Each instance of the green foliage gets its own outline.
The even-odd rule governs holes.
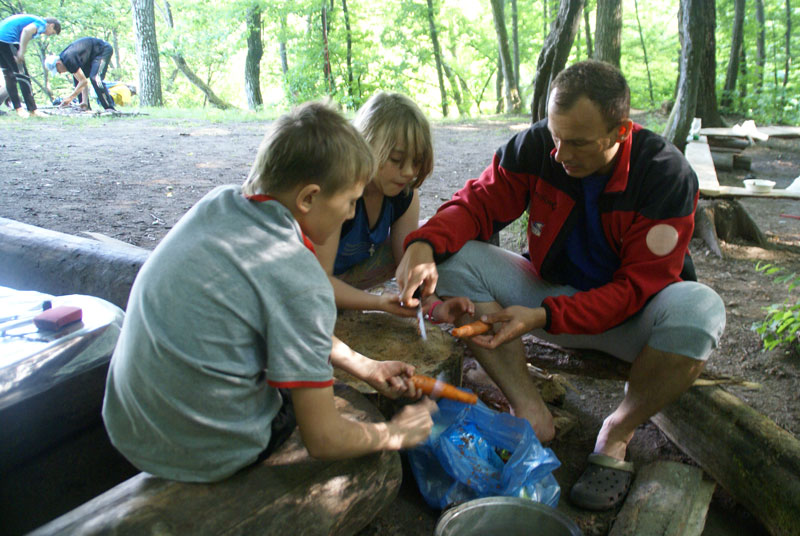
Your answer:
[[[349,81],[347,35],[342,0],[218,0],[210,3],[193,0],[168,0],[173,14],[173,28],[165,22],[165,0],[154,0],[164,99],[167,106],[205,107],[205,95],[177,71],[170,55],[180,52],[193,72],[223,100],[246,108],[243,79],[247,29],[245,15],[254,5],[262,9],[263,56],[261,62],[261,85],[265,109],[280,110],[304,101],[330,97],[348,111],[356,110],[376,90],[407,92],[434,119],[441,115],[441,99],[431,40],[427,0],[348,0],[352,85]],[[72,86],[68,76],[49,78],[40,65],[45,54],[58,52],[79,36],[101,37],[114,45],[116,53],[106,78],[137,84],[138,74],[130,0],[87,0],[79,3],[60,0],[0,0],[0,16],[7,16],[15,4],[28,13],[58,17],[63,23],[62,35],[36,41],[28,53],[28,68],[42,91],[49,84],[58,95]],[[434,18],[444,61],[453,70],[470,117],[493,113],[496,108],[497,42],[489,0],[433,0]],[[679,0],[637,0],[642,30],[641,39],[632,1],[624,1],[621,67],[632,89],[632,108],[643,110],[658,109],[663,101],[673,98],[680,53],[677,19]],[[800,79],[796,61],[790,63],[788,79],[784,81],[786,16],[785,0],[765,0],[765,65],[762,73],[755,68],[757,26],[752,1],[746,4],[744,46],[747,56],[747,74],[742,74],[733,107],[724,113],[755,119],[757,123],[800,123]],[[524,110],[528,110],[536,66],[548,30],[558,12],[558,0],[517,2],[520,62],[519,86]],[[717,88],[721,91],[730,54],[733,1],[717,0]],[[587,58],[585,22],[581,16],[579,32],[567,63]],[[332,81],[329,85],[323,70],[324,47],[321,16],[323,5],[327,11],[327,38]],[[450,79],[444,80],[451,117],[457,113]],[[791,6],[792,28],[800,28],[800,5]],[[652,101],[641,41],[645,44],[653,92]],[[590,25],[595,25],[596,1],[588,1]],[[506,2],[506,26],[511,36],[511,3]],[[800,40],[791,41],[791,57],[799,54]],[[288,69],[284,74],[279,49],[285,49]]]
[[[773,278],[773,284],[785,285],[790,294],[782,304],[773,304],[762,309],[767,313],[763,321],[753,324],[752,329],[758,333],[763,341],[765,350],[771,350],[780,346],[786,347],[796,352],[800,351],[800,336],[797,331],[800,327],[800,301],[792,300],[791,292],[800,285],[800,276],[796,273],[786,274],[781,267],[769,263],[763,264],[759,263],[755,266],[756,271]]]

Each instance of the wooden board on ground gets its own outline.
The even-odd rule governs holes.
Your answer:
[[[273,456],[221,482],[210,484],[193,484],[170,481],[142,473],[122,483],[103,494],[32,532],[34,536],[103,534],[130,535],[157,534],[254,534],[283,536],[289,534],[324,535],[352,535],[365,527],[381,509],[389,505],[396,496],[402,480],[402,466],[398,452],[385,452],[349,460],[321,461],[310,458],[296,431]],[[348,418],[363,421],[378,421],[383,419],[374,406],[352,388],[337,383],[335,390],[337,409]]]
[[[800,199],[800,192],[774,188],[768,193],[756,193],[743,187],[723,186],[719,184],[710,148],[707,142],[701,138],[701,140],[695,140],[686,144],[685,155],[698,177],[700,191],[701,195],[709,197],[745,197],[778,198]]]
[[[794,126],[761,126],[756,129],[761,133],[773,137],[800,137],[800,127]],[[734,132],[734,128],[720,127],[700,128],[699,134],[707,136],[722,136],[746,138],[746,133]]]
[[[656,461],[639,469],[623,506],[618,514],[608,536],[634,536],[642,534],[656,534],[664,536],[698,536],[702,534],[708,509],[716,485],[713,481],[704,480],[702,469],[671,461]]]

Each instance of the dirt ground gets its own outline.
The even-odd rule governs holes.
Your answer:
[[[216,185],[243,182],[267,126],[263,123],[216,124],[202,121],[152,119],[145,116],[95,117],[66,121],[60,117],[22,121],[7,115],[0,117],[0,188],[0,217],[67,233],[93,232],[151,249],[198,199]],[[760,390],[731,386],[726,388],[797,437],[800,433],[800,357],[779,350],[765,353],[751,326],[763,318],[762,307],[785,300],[787,290],[754,271],[757,260],[775,262],[792,272],[800,269],[800,221],[780,214],[800,215],[800,205],[795,200],[743,199],[741,203],[766,235],[790,249],[768,250],[736,244],[723,244],[725,259],[717,258],[699,238],[692,241],[691,248],[699,279],[721,293],[727,308],[727,327],[720,346],[713,354],[707,368],[710,373],[740,378],[761,385]],[[427,217],[469,178],[476,177],[487,165],[495,148],[528,124],[523,118],[434,125],[435,170],[422,189],[422,217]],[[602,419],[622,398],[622,382],[571,377],[580,393],[569,393],[564,408],[576,414],[580,425],[551,445],[564,464],[556,475],[563,488],[562,498],[578,475]],[[743,154],[752,158],[752,170],[719,173],[720,183],[739,186],[747,173],[775,181],[780,189],[800,175],[800,140],[772,139],[746,149]],[[404,485],[395,506],[380,514],[362,534],[431,534],[438,514],[424,505],[411,482]],[[637,462],[661,458],[682,459],[679,451],[651,424],[643,425],[631,447],[631,457]],[[602,534],[608,529],[609,517],[575,514],[586,534]],[[714,502],[738,523],[753,523],[720,492]],[[514,233],[504,231],[500,241],[508,248],[518,248]],[[529,352],[547,351],[533,341],[528,341]]]

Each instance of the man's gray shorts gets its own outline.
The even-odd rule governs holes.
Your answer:
[[[596,335],[550,334],[540,329],[530,332],[535,336],[567,348],[597,349],[631,363],[646,344],[657,350],[681,355],[700,360],[706,360],[719,341],[725,326],[725,313],[723,301],[714,290],[698,282],[680,282],[669,285],[648,301],[643,309],[618,326]],[[570,286],[550,284],[536,275],[530,262],[520,255],[483,242],[469,241],[460,251],[438,267],[439,279],[435,293],[441,296],[466,296],[476,303],[496,302],[503,307],[518,305],[534,308],[540,306],[545,297],[575,294],[578,290]]]

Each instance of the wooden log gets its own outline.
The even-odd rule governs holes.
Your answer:
[[[100,297],[124,309],[135,277],[150,252],[142,248],[107,243],[53,231],[21,223],[0,217],[0,280],[6,286],[22,290],[35,290],[54,295],[81,294]]]
[[[657,461],[639,469],[623,506],[612,525],[609,536],[634,536],[645,534],[668,536],[698,536],[702,534],[708,509],[716,484],[703,478],[703,471],[698,468],[671,461]]]
[[[694,460],[739,502],[752,513],[774,535],[800,535],[800,442],[791,434],[732,395],[718,387],[694,387],[651,419],[673,443]]]
[[[115,534],[125,536],[202,534],[231,535],[251,534],[284,536],[288,534],[321,535],[352,535],[365,527],[379,511],[393,500],[399,489],[402,478],[402,466],[398,452],[384,452],[349,460],[321,461],[310,458],[296,430],[289,440],[273,456],[221,482],[210,484],[189,484],[166,480],[142,473],[32,532],[34,536]],[[337,407],[348,418],[370,421],[383,420],[376,408],[352,388],[338,384],[335,388]]]

